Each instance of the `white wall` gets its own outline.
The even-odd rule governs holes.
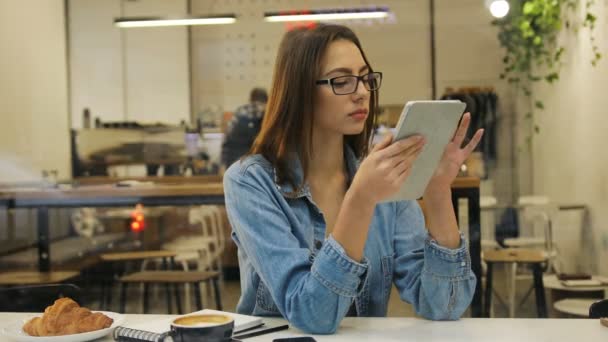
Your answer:
[[[540,127],[540,133],[533,138],[533,189],[535,193],[548,195],[557,202],[566,203],[581,203],[590,206],[591,225],[588,229],[589,236],[583,243],[580,251],[586,255],[586,263],[580,266],[587,271],[599,271],[604,275],[608,275],[608,223],[608,155],[605,150],[608,127],[608,97],[605,92],[608,81],[608,3],[598,0],[594,10],[598,17],[597,27],[595,32],[596,40],[604,56],[597,67],[590,66],[591,50],[588,30],[582,29],[577,34],[563,35],[567,51],[560,81],[552,86],[543,85],[537,89],[547,108],[536,116],[536,122]],[[575,229],[575,226],[560,227],[560,229]]]
[[[97,116],[106,121],[114,121],[125,120],[125,88],[123,84],[123,75],[124,69],[121,36],[121,31],[113,26],[113,17],[120,17],[121,9],[120,1],[116,0],[101,1],[97,0],[69,0],[70,73],[71,91],[71,123],[74,128],[82,128],[82,115],[84,108],[89,108],[93,117]]]
[[[161,122],[177,124],[182,120],[190,122],[190,89],[188,55],[188,44],[187,27],[165,27],[158,28],[122,29],[124,42],[126,81],[126,91],[127,119],[142,122]],[[140,0],[136,1],[123,1],[123,16],[182,16],[187,15],[186,0]]]
[[[182,27],[119,29],[113,25],[113,20],[118,17],[145,16],[182,16],[187,13],[186,0],[172,1],[150,0],[125,1],[121,0],[69,0],[71,76],[72,86],[71,103],[72,127],[78,128],[82,127],[82,113],[84,108],[90,108],[93,117],[100,117],[102,121],[123,120],[146,122],[160,122],[178,124],[181,120],[190,121],[190,88],[188,58],[188,42],[187,29]]]
[[[0,91],[0,182],[23,181],[40,179],[41,170],[57,170],[61,179],[70,177],[67,68],[65,36],[64,5],[63,0],[2,0],[0,6]]]

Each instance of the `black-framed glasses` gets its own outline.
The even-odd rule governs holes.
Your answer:
[[[329,79],[317,80],[315,84],[319,85],[330,84],[335,95],[348,95],[356,92],[360,81],[362,81],[365,87],[369,91],[374,91],[380,88],[382,80],[382,72],[372,72],[367,74],[359,76],[351,75],[334,77]]]

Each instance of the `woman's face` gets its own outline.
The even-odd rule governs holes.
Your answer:
[[[314,132],[322,132],[329,134],[356,135],[363,131],[368,114],[370,93],[359,80],[356,92],[345,95],[336,95],[329,84],[316,85],[316,100],[314,106]],[[321,61],[321,73],[317,79],[322,80],[341,76],[354,75],[359,76],[369,73],[369,69],[356,45],[348,40],[336,40],[329,45]],[[334,86],[339,87],[340,83]]]

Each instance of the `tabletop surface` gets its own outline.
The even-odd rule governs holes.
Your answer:
[[[120,197],[137,195],[141,197],[154,196],[176,196],[207,195],[223,195],[223,185],[221,181],[212,181],[214,182],[198,183],[166,184],[145,184],[137,186],[126,186],[122,187],[114,185],[106,184],[84,185],[84,186],[61,188],[10,188],[0,189],[0,198],[30,199],[67,198],[85,198],[103,196]],[[470,177],[456,178],[451,188],[458,189],[475,188],[479,187],[479,179]]]
[[[436,322],[415,318],[402,318],[398,317],[382,318],[354,318],[348,317],[343,320],[336,334],[332,335],[314,335],[315,341],[479,341],[608,341],[608,328],[601,325],[599,319],[539,319],[465,318],[458,321]],[[277,338],[300,336],[312,336],[302,333],[293,327],[288,330],[246,339],[247,342],[270,341]],[[17,321],[22,321],[35,315],[24,313],[0,313],[0,332],[5,326],[13,324]],[[165,317],[172,317],[167,315],[153,315],[127,314],[123,325],[137,324],[150,320]],[[270,325],[284,323],[283,319],[264,319]],[[111,335],[97,341],[112,341]],[[4,342],[6,337],[0,336]]]
[[[582,317],[587,317],[589,314],[589,310],[592,304],[598,300],[596,299],[564,299],[558,301],[554,303],[555,310],[565,313]]]
[[[592,279],[602,282],[602,284],[597,286],[567,286],[563,285],[561,281],[559,281],[556,275],[553,274],[549,275],[543,275],[543,284],[545,288],[567,291],[576,292],[604,291],[608,291],[608,277],[594,276],[593,275]]]
[[[29,199],[34,198],[38,199],[57,198],[86,198],[104,196],[113,197],[136,196],[142,197],[155,196],[174,196],[209,195],[223,195],[223,186],[221,182],[214,183],[172,184],[159,184],[136,186],[126,186],[122,187],[113,185],[89,185],[71,188],[59,188],[41,189],[37,188],[4,190],[4,196],[11,196],[16,199]]]

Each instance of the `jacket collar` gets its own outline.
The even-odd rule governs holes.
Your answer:
[[[295,184],[303,184],[303,186],[296,190],[289,182],[285,182],[279,183],[276,168],[273,168],[273,175],[276,188],[280,191],[285,198],[297,198],[304,197],[312,198],[309,184],[304,182],[303,177],[304,172],[299,157],[294,152],[289,160],[288,167],[293,173]],[[348,185],[349,187],[359,166],[359,161],[351,147],[344,143],[344,158],[346,165],[348,177]]]

